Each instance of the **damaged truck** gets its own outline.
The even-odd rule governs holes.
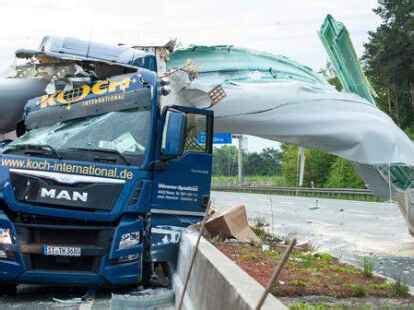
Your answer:
[[[168,80],[157,77],[155,55],[130,49],[114,48],[98,45],[89,45],[89,54],[55,58],[56,45],[81,52],[83,42],[69,39],[45,38],[39,51],[18,51],[17,56],[27,61],[16,69],[16,76],[9,82],[23,85],[20,93],[14,95],[13,100],[22,100],[22,96],[33,96],[25,105],[21,122],[17,122],[17,139],[3,146],[0,171],[0,290],[14,291],[17,283],[75,284],[93,287],[129,285],[151,281],[166,281],[175,265],[180,230],[199,221],[204,214],[210,195],[212,152],[213,111],[175,105],[161,109],[159,97],[168,94]],[[127,63],[111,62],[111,52],[113,56],[126,56]],[[6,122],[15,120],[3,118],[3,130],[13,128]],[[103,55],[108,57],[102,61],[96,58]],[[14,110],[22,107],[14,103]],[[39,91],[47,93],[38,97]]]

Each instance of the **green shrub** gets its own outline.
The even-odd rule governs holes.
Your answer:
[[[408,297],[409,295],[409,287],[404,283],[400,280],[399,280],[394,283],[393,283],[391,287],[392,293],[394,297]]]
[[[363,297],[367,296],[367,291],[365,287],[361,285],[352,285],[350,286],[351,290],[351,295],[354,297]]]
[[[363,268],[363,272],[364,276],[370,278],[373,276],[374,262],[372,258],[365,256],[362,260]]]

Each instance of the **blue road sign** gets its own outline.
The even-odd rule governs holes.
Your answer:
[[[231,144],[232,142],[232,134],[229,132],[218,132],[214,134],[213,139],[213,143],[216,144]],[[198,140],[198,143],[203,144],[205,143],[206,139],[206,134],[204,133],[200,133],[197,140]]]

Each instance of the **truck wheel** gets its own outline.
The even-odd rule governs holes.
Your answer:
[[[12,296],[17,294],[17,285],[15,284],[0,284],[0,295],[10,295]]]
[[[155,287],[159,287],[170,288],[172,287],[172,280],[171,282],[172,277],[168,263],[163,262],[161,263],[156,263],[154,266],[154,274],[151,275],[150,282],[151,286]]]

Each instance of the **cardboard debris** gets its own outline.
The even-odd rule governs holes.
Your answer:
[[[246,211],[245,206],[241,205],[229,209],[222,212],[217,213],[210,219],[206,223],[205,227],[208,232],[212,237],[217,236],[224,238],[234,238],[240,241],[244,242],[261,243],[261,241],[256,235],[250,227],[248,223]]]

